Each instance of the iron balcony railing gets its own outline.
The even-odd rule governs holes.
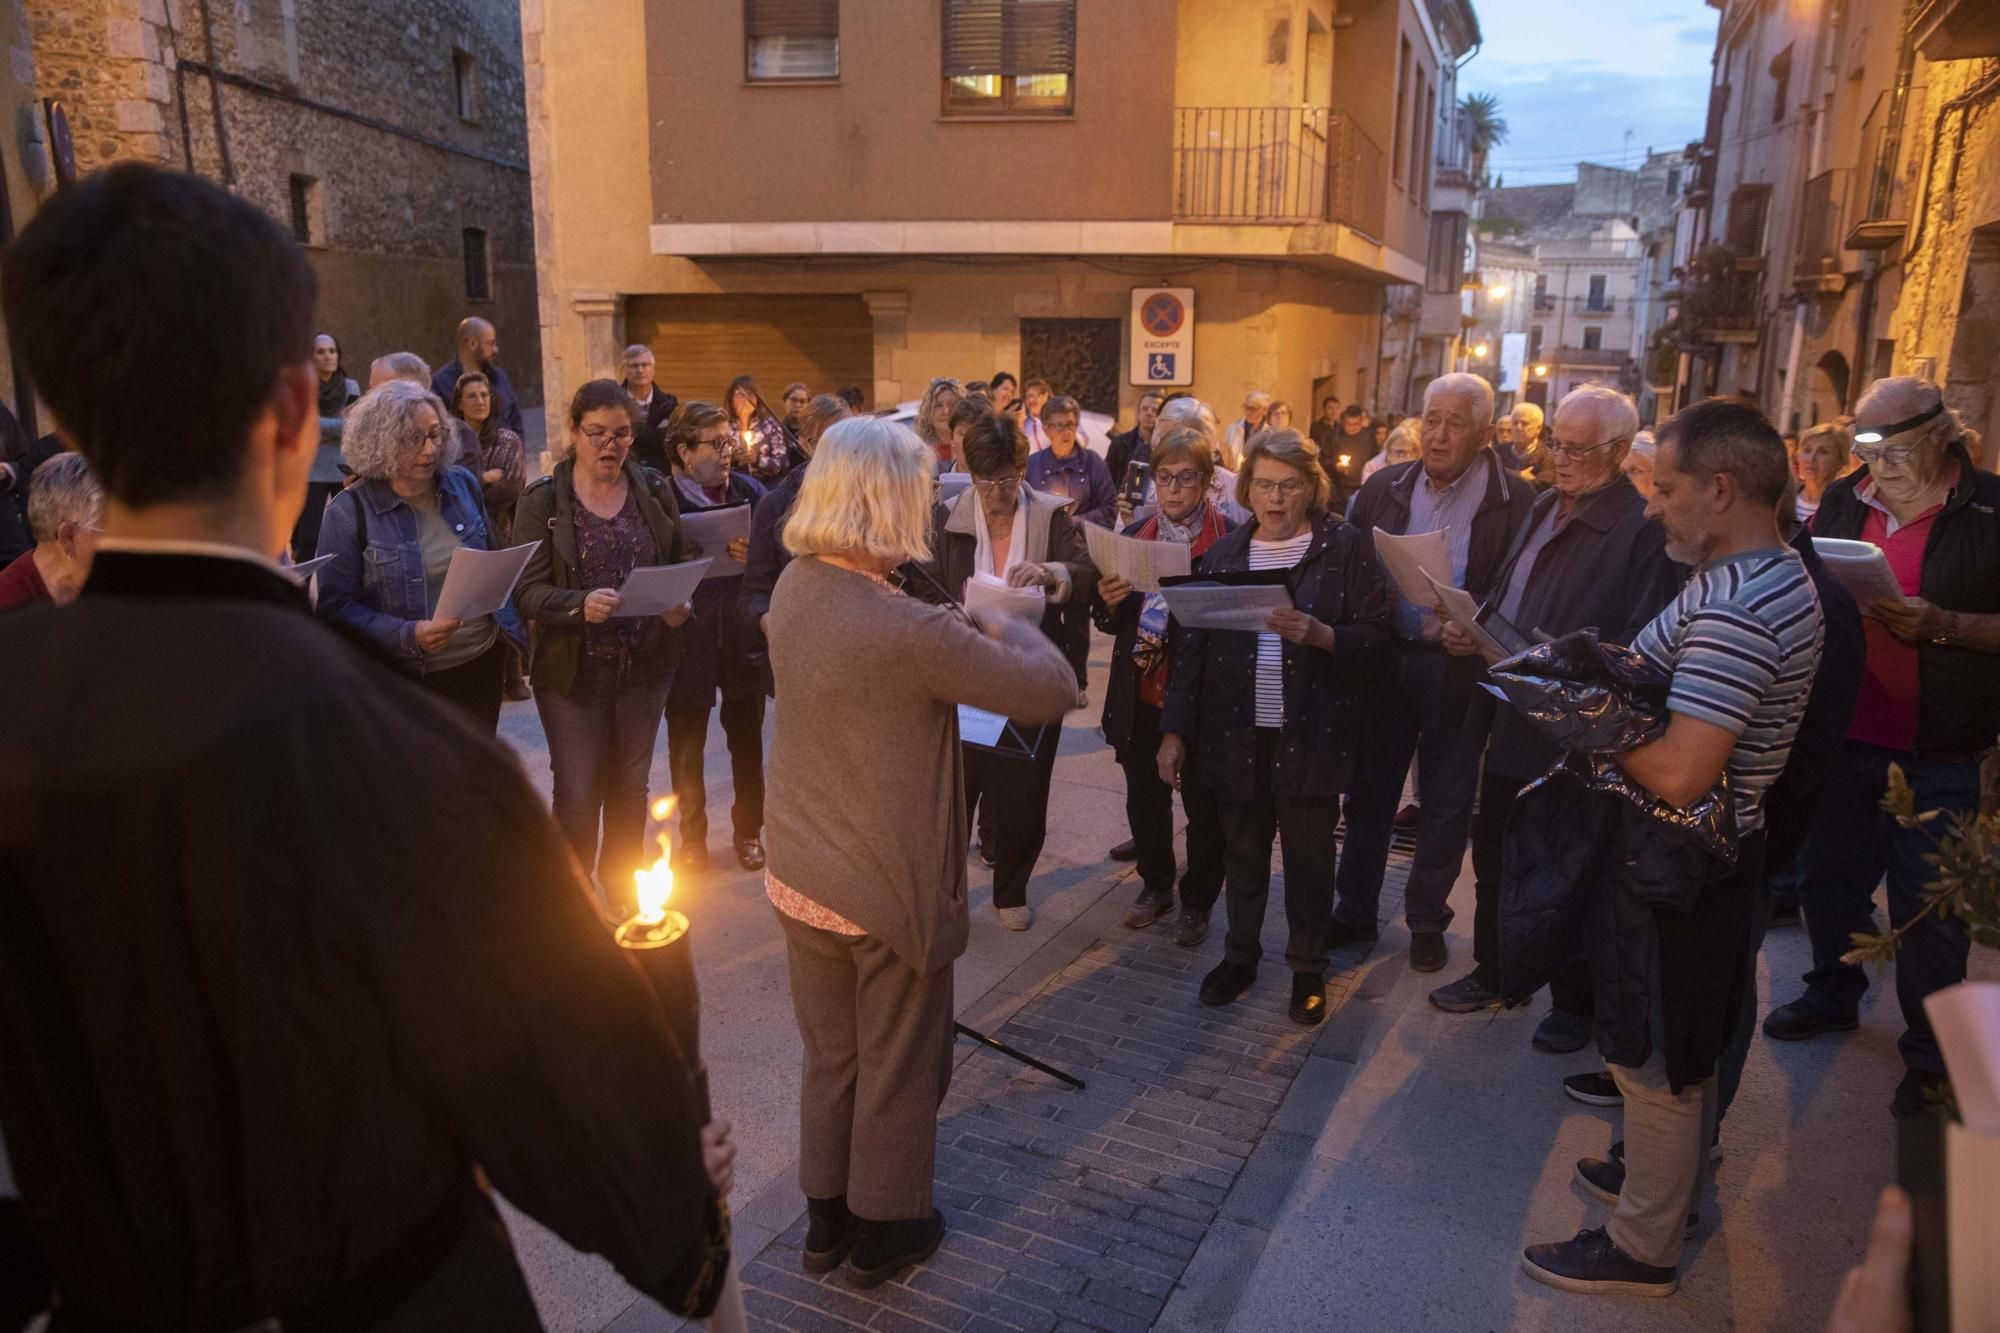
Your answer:
[[[1798,284],[1816,285],[1826,275],[1840,273],[1845,234],[1844,214],[1851,191],[1852,168],[1841,167],[1827,170],[1807,180],[1802,191],[1795,253],[1794,276]]]
[[[1339,222],[1378,238],[1384,230],[1387,200],[1386,167],[1381,149],[1343,112],[1317,107],[1182,107],[1175,110],[1173,218],[1179,222],[1282,223]]]
[[[1588,348],[1564,346],[1557,349],[1552,359],[1558,365],[1570,367],[1604,367],[1621,366],[1629,355],[1624,348]]]
[[[1881,249],[1895,243],[1908,227],[1909,211],[1902,146],[1907,138],[1906,127],[1912,108],[1921,105],[1923,86],[1904,84],[1882,91],[1863,123],[1861,135],[1862,154],[1849,182],[1845,207],[1848,249]]]
[[[1581,315],[1609,315],[1614,313],[1615,298],[1608,294],[1592,296],[1587,294],[1572,297],[1572,312]]]
[[[1544,292],[1535,292],[1533,306],[1537,313],[1552,312],[1557,308],[1557,298],[1552,294]]]

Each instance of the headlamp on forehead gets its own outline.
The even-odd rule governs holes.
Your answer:
[[[1856,430],[1852,437],[1855,444],[1877,444],[1889,437],[1911,430],[1935,418],[1944,411],[1944,404],[1941,399],[1938,404],[1920,414],[1898,422]]]

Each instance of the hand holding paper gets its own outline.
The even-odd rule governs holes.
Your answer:
[[[1095,524],[1086,523],[1083,529],[1092,562],[1104,576],[1118,576],[1140,591],[1150,593],[1159,591],[1161,577],[1186,576],[1191,571],[1189,547],[1178,542],[1146,541],[1112,532]]]
[[[619,618],[658,615],[687,605],[712,562],[704,559],[675,565],[634,568],[619,592],[621,603],[611,614]]]
[[[1871,604],[1880,601],[1903,602],[1904,593],[1880,548],[1866,541],[1831,538],[1814,538],[1813,547],[1830,573],[1852,595],[1863,614],[1871,614]]]
[[[461,547],[453,553],[433,616],[439,620],[472,620],[495,613],[505,606],[522,572],[539,543],[530,542],[503,550],[491,551]]]
[[[1185,628],[1264,632],[1272,612],[1293,606],[1287,588],[1273,584],[1232,585],[1208,583],[1168,585],[1161,590],[1171,613]]]
[[[745,573],[742,552],[747,552],[752,510],[749,504],[738,504],[713,509],[684,511],[681,516],[682,530],[686,538],[709,563],[704,578],[712,579],[736,576]]]
[[[966,582],[963,599],[966,610],[977,620],[990,623],[992,617],[1008,616],[1038,622],[1046,609],[1046,595],[1040,586],[1016,587],[990,574],[976,573]]]
[[[1428,609],[1438,607],[1435,585],[1451,586],[1453,582],[1447,529],[1407,536],[1389,533],[1378,527],[1372,531],[1376,554],[1403,597],[1414,605]]]

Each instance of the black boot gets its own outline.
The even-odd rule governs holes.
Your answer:
[[[823,1274],[836,1268],[847,1258],[854,1239],[856,1224],[843,1195],[829,1199],[807,1199],[809,1227],[803,1251],[802,1266],[808,1273]]]
[[[941,1214],[934,1210],[925,1218],[876,1222],[856,1215],[854,1241],[849,1257],[851,1285],[865,1289],[878,1286],[905,1268],[923,1262],[936,1252],[946,1231]]]

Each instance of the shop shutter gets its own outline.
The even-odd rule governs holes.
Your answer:
[[[729,381],[744,373],[755,377],[767,402],[780,411],[779,397],[788,382],[803,381],[816,395],[855,385],[873,403],[873,322],[861,295],[731,295],[634,295],[626,301],[626,340],[648,346],[655,352],[659,385],[684,401],[697,400],[721,405]]]

